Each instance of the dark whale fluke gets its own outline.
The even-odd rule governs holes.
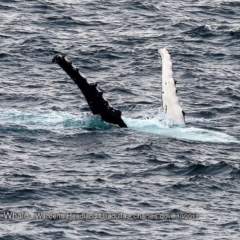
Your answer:
[[[72,65],[72,62],[71,62],[63,56],[59,54],[58,54],[53,57],[52,62],[54,62],[58,64],[69,76],[77,85],[83,94],[93,114],[96,115],[94,114],[100,115],[102,120],[107,122],[110,123],[119,125],[121,127],[127,127],[127,126],[121,117],[121,111],[114,108],[110,105],[106,99],[102,97],[103,93],[97,88],[97,83],[88,83],[87,79],[80,74],[79,69]]]

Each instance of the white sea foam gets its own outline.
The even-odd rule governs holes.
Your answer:
[[[15,125],[29,129],[38,129],[49,130],[60,133],[64,132],[73,133],[81,132],[82,129],[88,128],[92,128],[105,130],[113,127],[112,125],[102,122],[98,117],[83,113],[77,114],[61,111],[45,110],[33,112],[34,111],[22,111],[14,109],[0,109],[0,123],[3,128],[11,128]],[[225,133],[211,130],[192,127],[185,127],[174,125],[173,122],[165,118],[163,114],[160,114],[152,118],[146,119],[139,119],[123,118],[129,128],[138,131],[158,135],[164,137],[206,142],[220,142],[224,143],[233,142],[238,142],[237,139]]]
[[[124,120],[128,126],[130,128],[139,131],[154,134],[160,135],[165,137],[188,140],[206,142],[216,142],[223,143],[234,142],[238,142],[238,140],[232,136],[222,132],[211,130],[192,127],[185,127],[174,125],[172,125],[172,122],[168,122],[168,120],[161,120],[157,118],[149,119],[136,119],[124,118]]]

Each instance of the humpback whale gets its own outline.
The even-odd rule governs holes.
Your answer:
[[[92,128],[96,129],[111,129],[112,125],[105,124],[107,123],[115,124],[121,127],[127,127],[132,130],[144,133],[156,134],[165,137],[195,141],[209,142],[228,143],[239,143],[238,139],[225,133],[210,129],[192,127],[191,121],[195,122],[195,118],[193,119],[189,118],[189,125],[185,127],[181,127],[185,123],[184,114],[178,100],[176,92],[176,83],[173,78],[171,58],[165,47],[158,50],[162,58],[162,102],[164,111],[147,118],[129,118],[122,116],[120,111],[111,106],[103,96],[102,92],[98,89],[97,84],[89,83],[86,79],[72,63],[63,56],[58,54],[53,57],[52,61],[58,64],[70,77],[77,85],[82,92],[93,114],[99,115],[103,121],[100,118],[79,113],[73,113],[66,111],[40,109],[36,111],[25,111],[14,109],[0,108],[0,115],[1,129],[5,129],[11,131],[18,131],[22,129],[25,131],[29,129],[34,131],[37,129],[55,131],[60,134],[70,133],[76,134],[76,127],[80,127],[79,132],[88,130],[92,131]],[[168,119],[164,119],[164,113]],[[147,113],[143,111],[144,116]]]
[[[59,54],[58,54],[53,57],[52,62],[57,63],[77,85],[83,94],[88,104],[90,109],[94,115],[100,115],[101,119],[106,122],[119,125],[121,127],[127,127],[126,123],[125,123],[121,117],[121,111],[111,106],[107,100],[103,97],[103,93],[97,88],[97,83],[89,83],[85,77],[80,73],[79,69],[74,66],[67,58]],[[169,118],[175,123],[179,125],[185,125],[185,114],[181,107],[177,96],[176,83],[173,78],[172,65],[171,58],[166,48],[160,48],[158,51],[162,59],[162,102],[163,108],[165,115]]]

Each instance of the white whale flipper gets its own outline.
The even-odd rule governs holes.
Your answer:
[[[176,87],[176,83],[173,78],[172,65],[171,58],[166,48],[160,48],[158,51],[162,59],[162,100],[163,108],[165,115],[177,124],[182,125],[186,124],[185,123],[185,114],[180,105],[179,102],[178,98],[176,94],[177,90]]]

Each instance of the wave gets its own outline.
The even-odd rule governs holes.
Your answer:
[[[185,34],[192,35],[192,36],[196,36],[209,37],[214,36],[214,32],[211,30],[213,30],[210,25],[204,25],[196,27],[195,27],[192,29],[185,32]]]
[[[34,112],[30,111],[22,111],[14,109],[0,109],[0,125],[1,129],[16,130],[22,129],[37,130],[35,129],[48,130],[60,133],[74,133],[84,131],[91,129],[107,130],[108,129],[115,128],[115,126],[101,121],[98,117],[88,114],[81,113],[79,114],[74,114],[69,112],[49,110],[39,110]],[[129,128],[136,131],[159,135],[163,137],[182,139],[193,141],[224,143],[237,142],[239,141],[235,138],[225,133],[217,131],[192,127],[186,127],[174,125],[170,120],[164,118],[164,114],[160,113],[153,117],[146,119],[142,119],[123,118]]]
[[[237,41],[240,37],[240,32],[239,27],[226,24],[224,25],[220,24],[216,25],[216,24],[214,25],[204,25],[198,26],[184,32],[184,34],[186,34],[195,37],[212,37],[221,35],[224,36],[229,36],[233,39],[237,39]]]

